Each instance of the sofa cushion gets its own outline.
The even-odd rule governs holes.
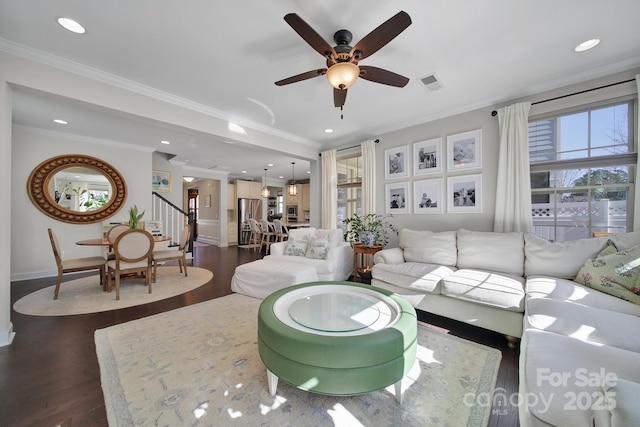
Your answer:
[[[616,246],[618,250],[625,250],[630,248],[634,246],[640,245],[640,231],[636,232],[623,233],[610,236],[609,238]]]
[[[635,246],[624,251],[609,253],[612,245],[608,245],[596,258],[589,259],[579,271],[575,279],[576,282],[611,295],[636,304],[640,304],[640,288],[638,283],[640,279],[640,246]],[[607,255],[603,255],[606,251]]]
[[[503,233],[493,232],[482,232],[460,229],[457,233],[457,239],[458,257],[456,266],[461,269],[480,269],[524,276],[524,241],[523,234],[518,232]]]
[[[432,264],[419,263],[413,262],[406,262],[401,264],[375,264],[372,269],[372,277],[379,280],[404,288],[416,289],[430,293],[440,293],[440,283],[442,278],[451,274],[455,271],[454,268]]]
[[[442,294],[444,295],[480,304],[517,312],[523,312],[525,295],[524,288],[525,279],[520,276],[480,270],[466,269],[460,269],[442,279]]]
[[[556,333],[585,341],[612,346],[640,353],[640,317],[597,308],[590,307],[570,302],[540,298],[527,299],[526,305],[525,320],[526,327]]]
[[[520,369],[520,379],[522,388],[528,396],[537,395],[538,399],[524,399],[523,404],[527,404],[527,409],[540,420],[555,426],[591,426],[591,410],[577,410],[579,405],[586,405],[587,395],[592,403],[597,403],[594,395],[604,380],[615,382],[617,377],[636,382],[640,382],[640,353],[633,352],[613,347],[590,343],[561,335],[533,329],[525,330],[521,347],[526,349],[521,358]],[[583,400],[575,400],[578,396]]]
[[[626,380],[618,378],[615,384],[604,384],[600,387],[598,401],[604,403],[593,409],[594,418],[593,427],[615,427],[636,426],[640,426],[640,412],[638,409],[637,399],[640,394],[640,383]]]
[[[401,229],[400,242],[404,251],[404,257],[406,261],[451,266],[455,266],[457,261],[456,231],[448,231],[435,233],[428,231],[418,231],[406,229]]]
[[[303,235],[294,238],[290,236],[287,242],[286,247],[284,251],[284,256],[297,256],[301,257],[305,256],[307,249],[309,241],[310,240],[308,235]]]
[[[581,285],[572,280],[543,276],[531,276],[527,278],[525,287],[528,299],[537,298],[545,298],[572,302],[592,307],[623,313],[640,316],[640,306],[598,291]]]
[[[312,237],[307,247],[305,255],[307,258],[318,259],[326,259],[329,249],[330,249],[329,240],[327,237]]]
[[[343,229],[315,229],[315,237],[324,238],[328,238],[329,247],[332,248],[337,246],[344,241],[343,233]]]
[[[525,243],[525,276],[538,275],[542,275],[568,279],[573,279],[584,264],[587,259],[593,258],[605,247],[608,237],[603,237],[584,239],[573,241],[552,243],[531,233],[525,233],[524,237]]]
[[[288,230],[289,238],[290,239],[296,239],[300,238],[304,236],[308,236],[310,237],[315,235],[316,233],[316,229],[312,227],[300,227],[302,228],[292,229]]]

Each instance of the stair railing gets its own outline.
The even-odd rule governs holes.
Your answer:
[[[171,237],[175,242],[179,241],[183,226],[189,224],[191,230],[188,249],[188,253],[193,251],[194,230],[194,221],[193,216],[184,211],[160,194],[156,192],[152,192],[153,197],[152,212],[152,218],[156,221],[161,221],[162,225],[162,233]]]

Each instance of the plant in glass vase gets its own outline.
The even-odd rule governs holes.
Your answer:
[[[398,230],[396,226],[391,223],[392,215],[384,215],[371,213],[366,215],[362,215],[355,213],[352,216],[342,221],[346,227],[346,231],[344,235],[345,240],[353,244],[361,244],[367,248],[377,245],[386,246],[389,240],[390,233],[398,234]]]

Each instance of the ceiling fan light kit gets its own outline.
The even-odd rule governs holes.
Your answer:
[[[326,74],[327,78],[334,89],[334,106],[342,108],[346,100],[347,89],[360,77],[371,82],[397,87],[403,87],[408,83],[409,79],[393,72],[372,66],[359,66],[358,62],[370,56],[386,45],[408,27],[411,23],[411,19],[406,12],[401,11],[380,25],[363,38],[354,47],[350,46],[352,35],[350,31],[343,29],[338,31],[333,35],[336,46],[332,47],[308,24],[295,13],[286,14],[284,19],[309,45],[326,59],[326,67],[306,72],[275,82],[276,85],[281,86],[305,80]]]
[[[329,68],[326,73],[327,78],[334,88],[342,90],[343,89],[347,89],[353,85],[360,73],[359,67],[353,63],[349,62],[338,62]]]

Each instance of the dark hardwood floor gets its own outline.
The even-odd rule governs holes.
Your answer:
[[[94,314],[53,317],[27,316],[12,311],[11,318],[16,336],[11,346],[0,347],[0,426],[108,426],[94,341],[94,330],[102,328],[230,294],[230,282],[236,266],[262,257],[259,253],[235,247],[198,246],[194,248],[193,265],[211,270],[215,277],[206,285],[188,293],[146,305]],[[507,396],[518,391],[518,351],[509,348],[501,335],[420,311],[419,316],[421,320],[446,330],[451,334],[499,349],[503,354],[496,388],[503,387]],[[11,284],[11,305],[23,296],[55,283],[53,278],[15,282]],[[493,408],[490,426],[518,426],[517,408]],[[69,275],[63,280],[70,280],[79,276]]]

